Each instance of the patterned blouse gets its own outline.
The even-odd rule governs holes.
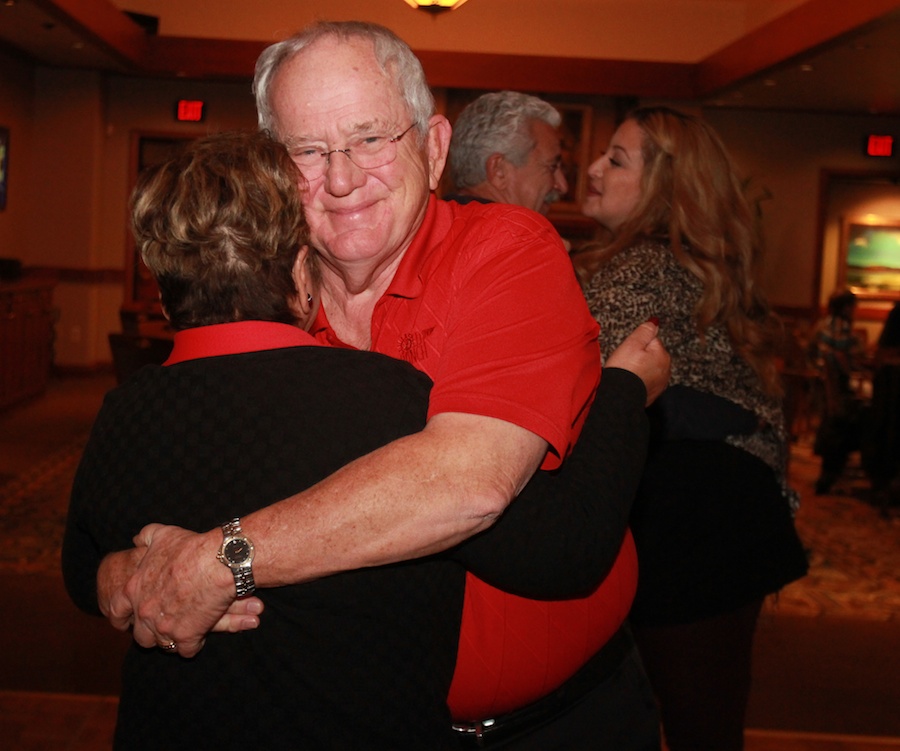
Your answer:
[[[660,337],[671,356],[671,385],[680,384],[727,399],[754,413],[763,427],[750,435],[730,435],[726,441],[751,453],[766,462],[776,473],[792,506],[796,507],[796,494],[786,486],[787,439],[781,401],[765,393],[755,372],[733,349],[725,327],[715,322],[701,339],[694,317],[694,309],[702,294],[702,282],[677,262],[668,244],[650,238],[624,249],[608,260],[585,286],[585,295],[592,314],[601,326],[600,343],[604,359],[639,325],[655,315],[659,320]]]

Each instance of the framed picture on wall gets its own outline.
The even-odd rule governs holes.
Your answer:
[[[900,219],[888,219],[869,216],[845,219],[842,224],[841,261],[839,268],[839,285],[849,287],[859,298],[874,300],[900,300]]]
[[[562,164],[568,187],[567,193],[551,206],[551,217],[560,214],[580,214],[580,208],[586,192],[587,182],[587,173],[591,155],[592,111],[590,106],[567,103],[550,102],[562,115],[560,130],[562,145]]]
[[[8,172],[9,150],[9,132],[8,128],[0,127],[0,212],[6,208],[8,187]]]

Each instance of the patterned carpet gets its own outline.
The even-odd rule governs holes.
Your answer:
[[[0,527],[6,531],[7,543],[0,547],[0,572],[31,573],[50,573],[60,571],[60,549],[64,528],[68,497],[76,469],[87,438],[85,434],[54,452],[23,474],[0,485]]]
[[[782,613],[811,616],[853,616],[885,621],[900,620],[900,509],[894,507],[884,513],[868,502],[865,478],[857,468],[850,466],[831,496],[815,496],[811,489],[818,471],[818,459],[813,456],[808,443],[801,442],[794,447],[791,468],[792,483],[801,494],[802,502],[796,520],[799,534],[810,554],[811,568],[809,576],[789,586],[767,604]],[[59,548],[63,532],[68,494],[86,436],[82,436],[61,448],[24,474],[0,484],[0,525],[6,532],[6,544],[0,547],[0,572],[52,573],[59,570]]]
[[[813,486],[819,470],[819,459],[813,455],[809,441],[802,441],[793,447],[791,465],[791,482],[801,495],[801,506],[796,518],[798,532],[810,556],[810,572],[807,577],[786,587],[769,605],[784,613],[813,616],[848,616],[886,621],[900,621],[900,508],[893,506],[884,510],[873,505],[868,483],[858,465],[851,463],[829,496],[815,496]]]

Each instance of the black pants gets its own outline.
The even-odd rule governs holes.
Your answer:
[[[763,601],[758,601],[737,610],[688,624],[635,628],[634,633],[648,674],[659,703],[665,738],[670,751],[741,751],[743,744],[744,718],[750,690],[752,647],[756,624]]]

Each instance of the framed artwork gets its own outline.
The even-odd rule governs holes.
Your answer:
[[[568,192],[552,205],[550,213],[551,219],[558,215],[580,215],[580,207],[585,195],[587,183],[587,172],[591,156],[592,111],[590,106],[567,103],[551,102],[550,103],[562,114],[561,130],[563,169],[568,185]]]
[[[9,144],[9,132],[8,128],[0,127],[0,211],[5,210],[7,201],[8,182]]]
[[[900,219],[887,219],[870,216],[845,219],[842,226],[841,261],[839,268],[839,285],[849,287],[859,298],[873,300],[900,300]]]

